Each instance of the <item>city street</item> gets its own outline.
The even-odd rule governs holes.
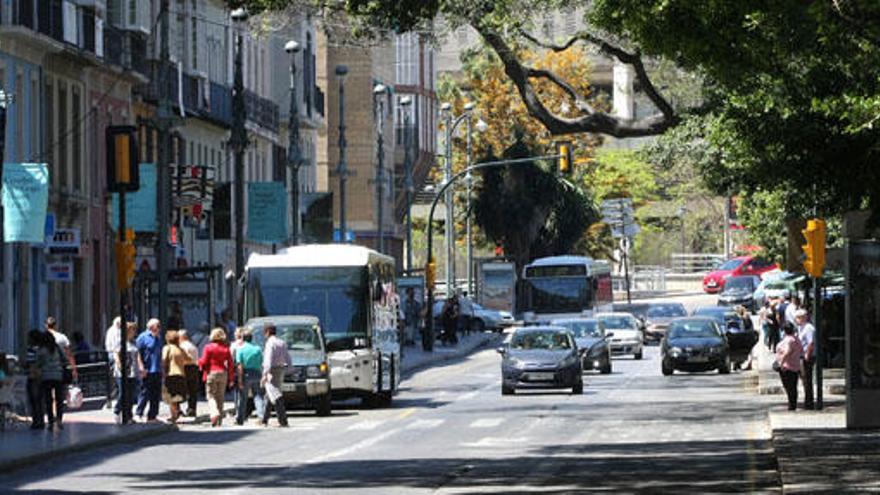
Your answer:
[[[766,418],[766,402],[753,393],[749,374],[735,373],[726,377],[713,373],[661,377],[656,347],[651,347],[644,360],[616,359],[612,376],[588,374],[583,397],[563,392],[530,392],[501,398],[498,355],[489,348],[466,359],[423,371],[405,381],[392,409],[337,408],[332,418],[317,418],[305,411],[293,414],[290,429],[226,426],[219,430],[193,426],[146,441],[91,451],[11,474],[3,483],[7,489],[36,493],[154,491],[181,493],[214,488],[230,494],[255,490],[278,493],[562,493],[592,491],[736,491],[757,492],[777,490],[778,480]]]

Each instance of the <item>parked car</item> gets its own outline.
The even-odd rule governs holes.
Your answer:
[[[583,351],[578,349],[573,335],[569,330],[561,327],[537,326],[519,328],[515,330],[506,344],[497,349],[502,356],[501,368],[502,376],[501,395],[511,395],[519,388],[539,388],[548,389],[571,388],[573,394],[583,394],[583,382],[581,362]]]
[[[476,303],[472,303],[474,313],[471,325],[471,329],[477,331],[489,330],[500,331],[506,328],[514,325],[515,321],[513,316],[510,312],[497,310],[486,308]]]
[[[332,413],[330,372],[325,339],[318,318],[311,316],[274,316],[249,319],[245,326],[253,332],[253,342],[260,347],[264,346],[263,327],[270,322],[276,326],[276,336],[286,343],[292,364],[285,372],[281,388],[285,404],[293,406],[302,405],[313,408],[319,416],[328,416]]]
[[[569,329],[572,333],[579,349],[585,350],[582,359],[582,369],[587,370],[597,370],[604,374],[610,374],[612,370],[611,348],[607,340],[615,334],[606,331],[603,323],[594,318],[571,318],[551,321],[551,326],[557,326]]]
[[[644,341],[642,332],[639,328],[639,322],[632,314],[626,313],[601,313],[596,315],[596,318],[603,323],[607,331],[615,333],[610,342],[612,354],[632,354],[637,361],[643,358],[643,345]]]
[[[752,275],[730,277],[726,281],[723,289],[719,295],[718,306],[743,306],[753,313],[757,311],[757,305],[754,296],[754,292],[760,284],[759,277]]]
[[[725,262],[705,276],[703,282],[703,288],[705,292],[712,294],[720,292],[723,288],[726,280],[730,277],[748,275],[754,275],[758,276],[767,271],[778,269],[775,264],[764,259],[751,256],[739,256],[731,259]]]
[[[716,306],[697,307],[692,315],[713,318],[727,337],[730,351],[730,360],[738,367],[747,360],[752,349],[759,339],[759,333],[750,323],[745,321],[736,313],[729,308]]]
[[[659,343],[665,335],[669,324],[674,319],[680,317],[687,316],[687,312],[683,304],[672,302],[661,302],[657,303],[650,303],[647,308],[644,333],[646,341]]]
[[[671,322],[666,336],[661,344],[661,370],[663,375],[668,376],[673,374],[675,370],[693,372],[717,369],[720,374],[730,373],[731,365],[728,342],[715,319],[704,317],[686,317],[676,319]]]

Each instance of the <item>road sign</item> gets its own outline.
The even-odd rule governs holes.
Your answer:
[[[640,232],[640,226],[637,224],[631,223],[622,228],[620,225],[611,225],[611,233],[612,237],[617,238],[632,238]]]
[[[607,199],[602,202],[601,206],[602,210],[614,208],[620,209],[621,207],[625,208],[632,209],[632,198],[616,198],[614,199]]]
[[[72,282],[74,279],[74,264],[71,262],[51,262],[46,264],[46,281],[51,282]]]

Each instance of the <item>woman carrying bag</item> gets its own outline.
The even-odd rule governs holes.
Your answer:
[[[186,400],[187,388],[185,368],[189,361],[189,355],[179,347],[179,336],[177,331],[169,330],[166,334],[166,343],[162,351],[162,363],[164,375],[163,400],[168,403],[171,411],[170,422],[176,423],[180,415],[180,404]]]
[[[803,349],[799,340],[796,335],[796,328],[790,323],[786,323],[783,328],[784,333],[784,337],[780,343],[776,345],[776,360],[773,365],[774,369],[779,372],[782,383],[788,398],[788,409],[792,411],[796,409],[798,392],[797,389],[803,354]]]

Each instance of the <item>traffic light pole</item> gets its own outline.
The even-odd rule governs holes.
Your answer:
[[[436,194],[432,202],[427,221],[427,264],[434,263],[433,250],[433,219],[436,207],[440,198],[444,197],[444,193],[457,181],[467,176],[475,170],[492,167],[532,163],[539,160],[558,159],[562,155],[548,155],[535,157],[484,162],[472,165],[453,175],[449,178]],[[432,351],[435,338],[434,317],[433,313],[434,299],[434,284],[428,284],[427,290],[428,294],[427,303],[426,331],[423,337],[423,349],[428,352]]]
[[[121,401],[123,406],[120,411],[131,410],[131,404],[125,402],[124,398],[128,396],[127,370],[129,365],[127,362],[127,320],[126,309],[127,289],[121,285],[119,297],[120,341],[119,355],[120,363],[120,374],[121,378],[120,383],[119,396],[117,400]],[[119,192],[119,215],[118,236],[120,245],[124,245],[126,234],[126,192],[123,190]],[[117,274],[121,271],[121,260],[119,255],[123,249],[117,251]]]
[[[818,276],[813,278],[813,308],[812,312],[815,331],[814,339],[815,355],[814,369],[815,373],[816,399],[815,407],[819,410],[823,409],[823,361],[824,357],[822,345],[822,331],[820,323],[820,307],[821,290]]]

